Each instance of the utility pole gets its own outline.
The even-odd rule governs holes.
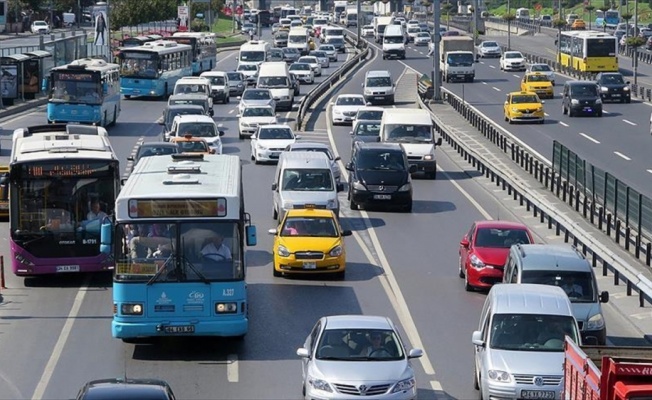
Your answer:
[[[507,36],[508,34],[507,41],[507,51],[511,50],[511,11],[510,0],[508,0],[507,3],[507,24],[508,29]]]
[[[106,26],[107,38],[106,36],[105,40],[107,43],[107,62],[112,62],[114,61],[112,56],[111,47],[111,30],[110,13],[111,15],[110,8],[110,0],[106,0]]]
[[[357,1],[356,4],[357,9],[356,11],[356,15],[357,23],[356,21],[357,39],[357,47],[360,48],[362,39],[361,38],[361,15],[362,17],[361,8],[361,1]]]
[[[441,37],[440,26],[441,5],[440,0],[433,0],[434,31],[434,61],[432,82],[433,86],[433,101],[438,102],[442,102],[441,89],[441,85],[440,56],[440,41]]]
[[[634,46],[633,63],[633,69],[634,85],[637,85],[637,76],[638,58],[639,46]],[[638,1],[635,1],[634,30],[634,34],[638,36],[639,35],[638,18]]]
[[[473,30],[474,48],[473,53],[474,51],[474,60],[477,59],[477,48],[479,36],[478,30],[480,25],[479,22],[480,11],[479,10],[480,0],[473,0]]]

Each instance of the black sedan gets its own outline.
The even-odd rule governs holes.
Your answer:
[[[621,73],[613,72],[605,72],[603,73],[599,73],[596,78],[596,82],[600,90],[600,95],[603,101],[611,100],[613,101],[629,103],[631,102],[631,90],[629,85],[630,81],[625,81]]]
[[[161,380],[149,379],[104,379],[100,380],[96,380],[86,383],[77,396],[77,400],[127,399],[174,400],[175,397],[169,385],[165,382]]]

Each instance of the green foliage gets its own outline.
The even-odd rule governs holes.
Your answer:
[[[638,36],[631,36],[626,39],[626,45],[634,48],[639,47],[645,44],[646,43],[646,39],[642,37]]]
[[[633,16],[632,14],[627,13],[623,13],[622,15],[621,13],[621,18],[625,20],[625,21],[629,21]]]
[[[204,19],[200,19],[196,18],[194,19],[193,19],[190,25],[190,30],[194,32],[201,32],[208,31],[209,29],[208,25]]]
[[[585,10],[589,12],[590,12],[596,9],[595,7],[591,5],[588,5],[584,7]]]
[[[567,24],[566,20],[557,18],[558,19],[556,19],[552,21],[552,25],[557,28],[563,28]]]
[[[502,18],[507,21],[512,21],[516,19],[516,15],[512,12],[507,12],[502,15]]]
[[[152,21],[159,21],[177,18],[177,0],[149,0],[145,1],[129,0],[111,0],[111,15],[110,17],[111,29],[115,30],[125,26],[132,26]]]

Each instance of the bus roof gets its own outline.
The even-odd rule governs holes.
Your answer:
[[[193,49],[190,45],[178,43],[172,40],[155,40],[157,41],[148,42],[140,46],[133,47],[129,47],[121,49],[122,52],[149,52],[163,54],[172,53],[176,52],[180,50],[187,50],[189,51]]]
[[[203,210],[201,215],[190,215],[186,217],[216,217],[230,219],[240,219],[241,173],[240,157],[232,155],[202,155],[204,157],[176,155],[163,155],[144,158],[138,163],[125,184],[116,200],[116,220],[151,218],[158,219],[165,216],[142,215],[142,210],[149,206],[138,207],[138,201],[150,203],[159,199],[159,207],[172,210],[173,206],[171,200],[178,200],[178,204],[184,204],[189,209],[194,207],[186,202],[190,200],[203,200],[224,199],[224,209],[206,213]],[[140,211],[134,212],[134,207]]]
[[[50,124],[16,129],[13,134],[13,142],[11,158],[11,163],[69,159],[81,159],[118,160],[110,143],[106,129],[96,126],[80,125]]]
[[[93,58],[85,58],[81,59],[75,60],[68,64],[50,69],[53,71],[72,70],[77,70],[81,71],[85,70],[92,71],[101,71],[101,72],[113,70],[119,70],[119,65],[117,64],[109,63],[103,59]]]
[[[241,51],[253,50],[254,51],[266,51],[269,46],[268,42],[263,41],[259,41],[253,40],[255,41],[250,41],[245,43],[241,45],[240,50]]]
[[[562,35],[566,36],[582,38],[602,38],[617,39],[614,35],[607,33],[599,31],[594,31],[570,31],[562,32]]]

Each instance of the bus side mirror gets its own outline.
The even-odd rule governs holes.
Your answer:
[[[48,77],[44,77],[42,81],[42,85],[41,90],[44,92],[48,92],[49,80],[49,78]]]
[[[111,222],[107,219],[109,221],[101,224],[100,233],[100,252],[104,254],[110,254],[112,246],[112,237],[113,229]]]
[[[108,83],[105,82],[103,85],[103,93],[106,94],[108,93]]]
[[[255,246],[257,243],[256,227],[251,225],[245,227],[245,229],[247,246]]]

